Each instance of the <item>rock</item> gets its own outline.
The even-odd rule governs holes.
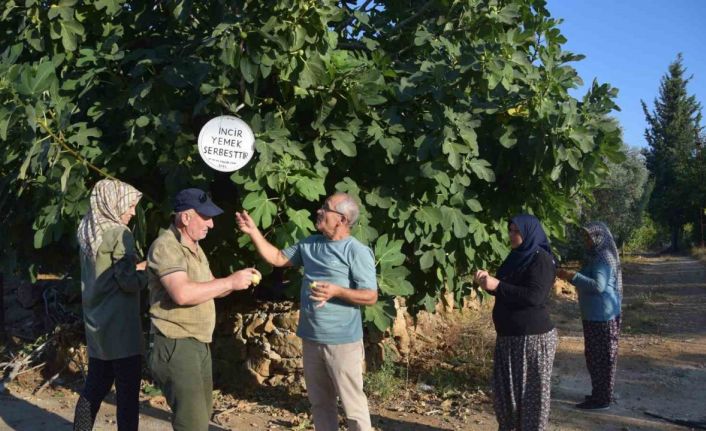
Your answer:
[[[277,361],[273,361],[271,367],[271,371],[275,373],[279,373],[286,374],[293,373],[299,371],[303,369],[303,358],[287,358]]]
[[[264,333],[264,328],[266,320],[262,316],[258,315],[253,315],[249,323],[246,324],[244,334],[245,338],[251,338]]]
[[[154,408],[164,408],[167,404],[165,396],[161,395],[157,395],[150,398],[148,402],[149,402],[150,406]]]
[[[263,331],[268,334],[273,332],[277,330],[277,327],[274,325],[273,320],[273,315],[269,315],[265,324],[264,323]]]
[[[246,369],[251,372],[259,375],[265,377],[270,377],[270,368],[271,360],[267,358],[263,357],[258,357],[252,358],[251,356],[246,362]]]
[[[242,335],[243,323],[243,315],[239,313],[237,314],[236,314],[233,320],[233,324],[232,333]]]
[[[286,375],[279,374],[275,374],[267,380],[267,384],[271,386],[279,386],[285,384],[285,381]]]
[[[445,399],[440,405],[440,407],[445,411],[450,411],[453,405],[453,401],[450,399]]]
[[[395,341],[397,349],[402,356],[407,356],[410,351],[410,338],[408,332],[404,308],[400,306],[396,299],[395,299],[397,314],[392,326],[391,333]]]
[[[285,358],[292,358],[301,357],[303,352],[301,339],[292,333],[278,334],[273,333],[268,336],[268,340],[273,350]]]
[[[281,356],[282,355],[280,355],[274,351],[270,350],[269,349],[266,353],[268,358],[269,359],[275,362],[279,362],[283,360]]]
[[[222,336],[218,337],[214,337],[214,342],[212,343],[213,355],[216,358],[226,359],[230,362],[243,362],[248,356],[248,347],[245,340],[241,338],[230,336]]]
[[[438,312],[447,314],[453,312],[455,306],[455,302],[453,292],[449,292],[445,290],[441,296],[440,301],[436,307],[436,311]]]
[[[295,310],[289,312],[277,314],[273,316],[273,324],[278,328],[282,330],[287,331],[296,332],[298,326],[299,316],[299,310]]]

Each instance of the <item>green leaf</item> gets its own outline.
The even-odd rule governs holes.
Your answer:
[[[357,155],[357,151],[355,143],[355,136],[350,132],[346,130],[333,130],[329,132],[332,139],[332,143],[335,149],[341,152],[345,155],[349,157],[354,157]]]
[[[298,194],[304,197],[309,201],[317,201],[319,197],[325,195],[326,191],[324,187],[324,179],[317,176],[306,176],[296,175],[290,177],[288,181],[294,181],[294,186]]]
[[[258,66],[251,61],[247,56],[243,56],[240,60],[240,71],[245,81],[249,83],[253,83],[255,79],[258,70]]]
[[[495,174],[490,167],[490,164],[487,160],[475,158],[477,159],[472,159],[469,163],[471,170],[475,173],[477,177],[484,180],[488,182],[495,182]]]
[[[75,123],[72,128],[72,130],[78,129],[75,133],[70,136],[68,140],[71,143],[75,144],[80,147],[87,146],[90,144],[90,138],[98,138],[102,136],[102,134],[100,130],[96,128],[87,128],[86,123],[82,122],[83,123]]]
[[[312,214],[305,210],[299,210],[287,209],[286,213],[289,220],[293,223],[300,229],[305,232],[311,232],[315,230],[315,227],[312,221]]]
[[[577,171],[580,170],[580,163],[582,156],[580,151],[576,148],[571,148],[567,149],[567,159],[569,163],[569,164],[573,169]]]
[[[78,22],[74,21],[61,21],[61,33],[60,31],[63,46],[66,51],[75,51],[77,48],[77,35],[83,33],[83,27]],[[75,31],[78,29],[80,31]]]
[[[57,81],[55,73],[54,64],[50,61],[45,61],[37,66],[33,74],[22,75],[23,84],[18,89],[22,94],[29,95],[38,95],[49,89],[49,87]]]
[[[382,268],[378,277],[378,282],[380,290],[386,295],[399,296],[408,296],[414,293],[414,288],[406,279],[410,272],[403,266],[398,266],[393,268],[387,267]]]
[[[474,212],[479,212],[483,210],[482,206],[478,200],[474,199],[468,199],[466,202],[469,208]]]
[[[293,53],[297,51],[303,47],[306,40],[307,32],[305,28],[299,25],[298,24],[295,28],[292,39],[292,43],[290,46],[289,51]]]
[[[244,209],[248,210],[255,223],[261,228],[267,228],[271,226],[273,218],[277,211],[276,205],[268,199],[264,191],[260,191],[258,192],[250,192],[244,199],[242,204]]]
[[[591,133],[585,128],[581,127],[575,127],[570,131],[569,136],[570,139],[577,143],[578,146],[582,152],[587,153],[593,150],[594,144],[593,137]]]
[[[428,225],[432,228],[435,228],[439,224],[442,217],[442,213],[440,209],[436,207],[428,206],[423,206],[418,209],[414,214],[416,219],[420,222]]]
[[[446,207],[442,207],[441,209],[444,219],[448,221],[451,225],[453,229],[454,236],[457,238],[464,238],[469,232],[468,224],[466,218],[463,213],[459,210],[455,208]]]
[[[307,58],[303,63],[302,69],[299,75],[298,83],[301,88],[306,89],[322,84],[325,76],[325,67],[319,55],[315,54]]]
[[[463,158],[463,154],[468,153],[468,149],[466,146],[447,140],[442,144],[442,149],[444,153],[448,155],[447,159],[449,164],[455,169],[459,169],[461,165]]]
[[[517,143],[517,139],[513,136],[514,128],[507,126],[509,127],[505,127],[502,133],[499,138],[499,141],[502,146],[506,148],[511,148]]]
[[[388,328],[390,327],[396,315],[396,312],[392,298],[380,298],[375,304],[366,306],[364,308],[364,318],[365,322],[370,322],[374,324],[377,329],[384,332]]]
[[[405,255],[401,252],[402,240],[388,240],[388,235],[386,234],[380,236],[376,242],[374,250],[374,254],[376,259],[376,264],[382,268],[387,268],[401,265],[405,260]]]
[[[114,15],[122,9],[122,3],[126,0],[96,0],[94,4],[97,10],[101,10],[105,8],[108,15]]]
[[[432,250],[426,250],[422,255],[419,260],[420,269],[424,271],[425,271],[433,266],[434,261],[433,256],[434,258],[434,251]]]
[[[60,164],[63,166],[64,170],[60,180],[61,189],[60,189],[62,193],[66,192],[67,186],[67,182],[69,178],[71,172],[72,166],[70,162],[66,159],[64,158],[63,160],[62,158]]]
[[[39,249],[48,244],[48,237],[46,234],[47,229],[46,228],[42,228],[35,231],[33,244],[35,249]]]

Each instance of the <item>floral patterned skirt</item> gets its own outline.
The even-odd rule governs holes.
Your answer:
[[[517,336],[498,336],[496,342],[493,379],[494,407],[500,430],[547,430],[550,407],[551,375],[558,341],[556,328],[544,334]]]

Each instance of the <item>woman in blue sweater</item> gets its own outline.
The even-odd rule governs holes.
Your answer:
[[[578,292],[579,302],[583,323],[586,362],[592,385],[592,394],[575,406],[580,409],[591,410],[608,409],[612,400],[616,372],[620,326],[622,294],[622,274],[619,256],[612,234],[603,222],[591,222],[583,229],[584,239],[587,250],[587,259],[579,272],[559,270],[557,276],[575,285]]]

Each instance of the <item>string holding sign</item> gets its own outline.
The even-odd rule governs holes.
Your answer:
[[[221,172],[233,172],[245,166],[252,158],[254,151],[254,135],[251,128],[244,121],[237,117],[225,115],[213,118],[204,125],[199,133],[198,142],[199,154],[206,164],[212,168]]]

